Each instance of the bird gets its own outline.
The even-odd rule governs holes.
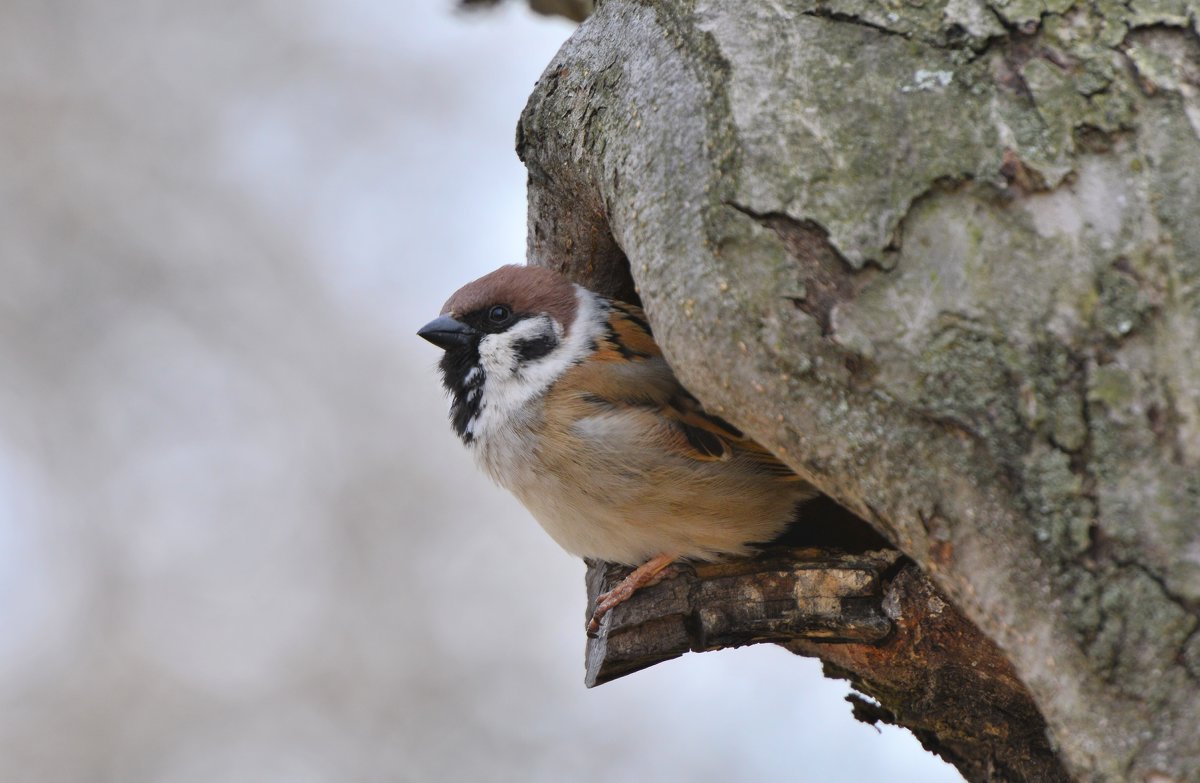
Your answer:
[[[512,492],[553,539],[571,555],[635,567],[623,581],[599,598],[587,625],[588,636],[598,635],[605,615],[676,562],[709,561],[748,554],[785,531],[800,505],[819,493],[762,446],[727,421],[707,411],[680,383],[654,339],[648,318],[640,307],[590,291],[548,267],[508,264],[463,286],[447,300],[439,315],[416,333],[444,351],[439,366],[443,384],[450,395],[450,423],[481,469],[497,483]]]

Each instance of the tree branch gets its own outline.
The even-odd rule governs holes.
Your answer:
[[[804,639],[874,642],[886,636],[892,627],[881,606],[883,577],[897,562],[901,554],[893,550],[856,554],[826,552],[816,549],[770,549],[756,557],[728,562],[672,566],[673,575],[643,590],[608,614],[598,637],[589,641],[586,653],[586,686],[592,687],[691,651],[708,651],[762,642],[786,643]],[[589,617],[598,595],[619,582],[631,569],[594,562],[588,565]]]
[[[730,562],[676,566],[662,582],[642,590],[607,616],[598,638],[588,640],[585,683],[593,687],[691,651],[700,652],[764,642],[777,643],[797,654],[821,658],[827,675],[849,680],[856,689],[877,699],[878,705],[853,694],[854,716],[867,723],[886,722],[910,728],[926,748],[953,763],[969,781],[1066,781],[1070,779],[1052,750],[1039,711],[1006,659],[913,564],[893,549],[854,553],[776,545],[754,557]],[[597,596],[623,578],[628,568],[591,562],[587,574],[589,617]]]

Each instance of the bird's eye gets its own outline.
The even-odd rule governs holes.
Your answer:
[[[489,309],[487,316],[489,321],[495,325],[501,325],[507,322],[511,317],[511,311],[509,307],[502,305],[495,305]]]

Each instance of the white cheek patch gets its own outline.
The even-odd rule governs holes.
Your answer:
[[[489,381],[494,378],[511,374],[515,356],[512,343],[505,334],[488,334],[479,341],[479,353],[482,367]]]
[[[480,340],[479,349],[481,364],[489,382],[509,376],[525,374],[529,367],[523,367],[518,349],[521,344],[544,336],[553,335],[556,342],[561,342],[563,330],[561,326],[547,315],[524,319],[505,332],[487,335]]]
[[[479,342],[480,365],[484,374],[482,407],[469,429],[478,438],[514,427],[529,416],[523,409],[542,394],[556,379],[593,350],[594,340],[603,332],[605,315],[600,310],[590,292],[576,286],[577,314],[571,333],[564,338],[563,327],[546,315],[526,319],[516,324],[506,332],[486,335]],[[522,361],[518,348],[523,344],[552,334],[558,344],[542,357],[531,361]]]

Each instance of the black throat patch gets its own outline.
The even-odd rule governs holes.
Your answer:
[[[471,421],[477,417],[482,407],[482,388],[485,378],[476,344],[446,351],[439,364],[444,385],[452,397],[450,420],[456,432],[464,442],[469,444],[475,437],[467,428]]]

